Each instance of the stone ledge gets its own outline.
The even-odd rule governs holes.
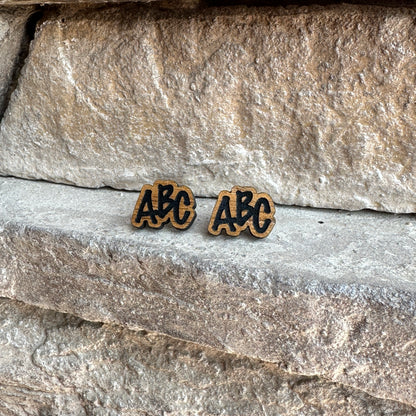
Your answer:
[[[228,354],[152,333],[130,331],[119,326],[89,322],[73,316],[28,306],[18,302],[0,298],[0,413],[4,415],[59,415],[158,416],[162,415],[181,416],[237,415],[242,416],[273,415],[290,416],[343,416],[371,414],[371,416],[405,416],[416,415],[416,409],[393,401],[376,399],[362,392],[313,377],[288,375],[269,363]]]
[[[118,323],[134,329],[143,328],[224,350],[276,363],[288,372],[319,376],[353,386],[378,397],[416,404],[415,377],[415,305],[416,279],[414,253],[416,226],[413,216],[360,212],[354,213],[283,207],[277,207],[275,230],[266,240],[255,240],[247,236],[233,238],[209,236],[206,231],[214,199],[198,199],[198,217],[190,230],[180,233],[166,226],[162,231],[136,230],[128,224],[138,193],[109,190],[90,190],[3,177],[0,181],[0,295],[21,300],[27,303],[74,314],[88,320]]]

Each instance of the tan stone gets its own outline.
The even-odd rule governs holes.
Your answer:
[[[382,416],[386,415],[403,416],[416,415],[416,409],[393,401],[377,399],[348,387],[311,377],[289,375],[270,364],[205,348],[152,333],[130,331],[119,326],[92,323],[72,316],[27,306],[21,303],[0,297],[0,414],[5,415],[21,416],[32,415],[72,415],[157,416],[230,415],[251,416],[264,415],[299,416],[318,415],[337,416],[363,415]]]
[[[115,3],[120,4],[129,2],[146,3],[155,3],[157,7],[169,9],[191,9],[198,8],[204,0],[0,0],[0,6],[9,7],[37,5],[72,5],[92,6],[100,4],[113,4]]]
[[[352,386],[379,398],[396,400],[416,406],[416,378],[415,367],[416,345],[416,263],[414,258],[416,225],[411,216],[364,212],[355,213],[277,206],[275,227],[267,239],[259,240],[245,235],[235,238],[208,235],[207,228],[215,200],[197,198],[197,219],[188,231],[180,232],[167,225],[160,231],[134,228],[129,222],[137,197],[136,193],[105,189],[95,190],[10,178],[0,178],[0,295],[20,300],[33,305],[77,315],[87,320],[119,324],[133,328],[158,332],[225,351],[273,362],[288,373],[312,376]]]
[[[137,4],[95,10],[50,12],[41,25],[1,129],[0,144],[0,173],[96,187],[107,185],[117,188],[136,189],[157,179],[170,179],[190,187],[197,196],[215,196],[221,189],[231,189],[232,185],[253,186],[260,192],[269,192],[277,203],[349,209],[367,208],[397,212],[415,212],[416,170],[415,134],[416,120],[414,77],[416,72],[416,9],[350,5],[273,8],[228,8],[189,12],[160,11]]]
[[[11,91],[15,86],[15,78],[21,67],[22,54],[27,50],[28,37],[26,31],[26,25],[30,16],[36,10],[32,7],[20,8],[12,8],[0,7],[0,98],[0,115],[2,115],[8,102]]]

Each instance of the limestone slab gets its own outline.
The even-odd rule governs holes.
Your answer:
[[[258,240],[244,234],[239,238],[209,235],[207,231],[210,214],[216,200],[197,198],[197,219],[188,231],[180,232],[170,227],[157,231],[148,229],[138,230],[129,224],[138,193],[105,189],[94,190],[2,177],[0,185],[0,295],[21,300],[27,303],[77,315],[87,320],[120,324],[135,329],[146,329],[219,349],[273,362],[289,373],[319,376],[332,381],[347,384],[378,397],[416,404],[415,374],[416,360],[416,264],[415,259],[416,225],[414,216],[364,212],[353,213],[277,206],[275,228],[266,240]]]
[[[347,5],[262,8],[212,8],[194,11],[159,10],[137,4],[84,10],[65,8],[47,13],[39,28],[9,108],[1,126],[0,141],[0,174],[37,178],[89,187],[110,186],[114,188],[136,190],[158,178],[172,180],[190,187],[197,196],[214,196],[233,185],[254,186],[260,192],[269,192],[277,203],[354,210],[366,208],[396,212],[416,212],[416,156],[415,146],[416,116],[414,78],[416,71],[416,8],[392,8],[373,6]]]
[[[416,409],[393,401],[381,400],[350,388],[321,380],[317,377],[291,376],[268,363],[220,352],[152,333],[131,331],[119,326],[89,322],[73,316],[28,306],[0,297],[0,414],[5,415],[71,415],[158,416],[162,414],[173,416],[198,415],[238,415],[242,416],[273,415],[290,416],[340,415],[407,416],[416,415]]]

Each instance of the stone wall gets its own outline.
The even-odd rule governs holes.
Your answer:
[[[415,144],[416,8],[412,4],[303,4],[197,1],[135,3],[39,4],[35,1],[6,2],[0,8],[0,252],[0,411],[2,415],[416,415],[416,303]],[[275,229],[265,241],[207,235],[207,224],[218,192],[236,185],[251,186],[269,193],[277,204]],[[138,190],[157,179],[170,179],[190,187],[196,195],[198,217],[189,231],[132,229],[130,220]]]

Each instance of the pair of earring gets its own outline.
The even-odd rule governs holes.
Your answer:
[[[220,191],[208,227],[208,233],[218,236],[222,231],[231,236],[237,236],[243,231],[248,229],[252,235],[258,238],[263,238],[268,236],[274,227],[275,221],[274,215],[275,211],[274,203],[269,195],[265,193],[258,193],[253,187],[246,187],[234,186],[231,191]],[[196,202],[191,189],[185,186],[180,186],[175,182],[158,180],[152,185],[144,185],[135,206],[131,221],[133,226],[140,228],[147,226],[154,229],[159,229],[170,222],[175,229],[184,230],[190,228],[196,217]]]

